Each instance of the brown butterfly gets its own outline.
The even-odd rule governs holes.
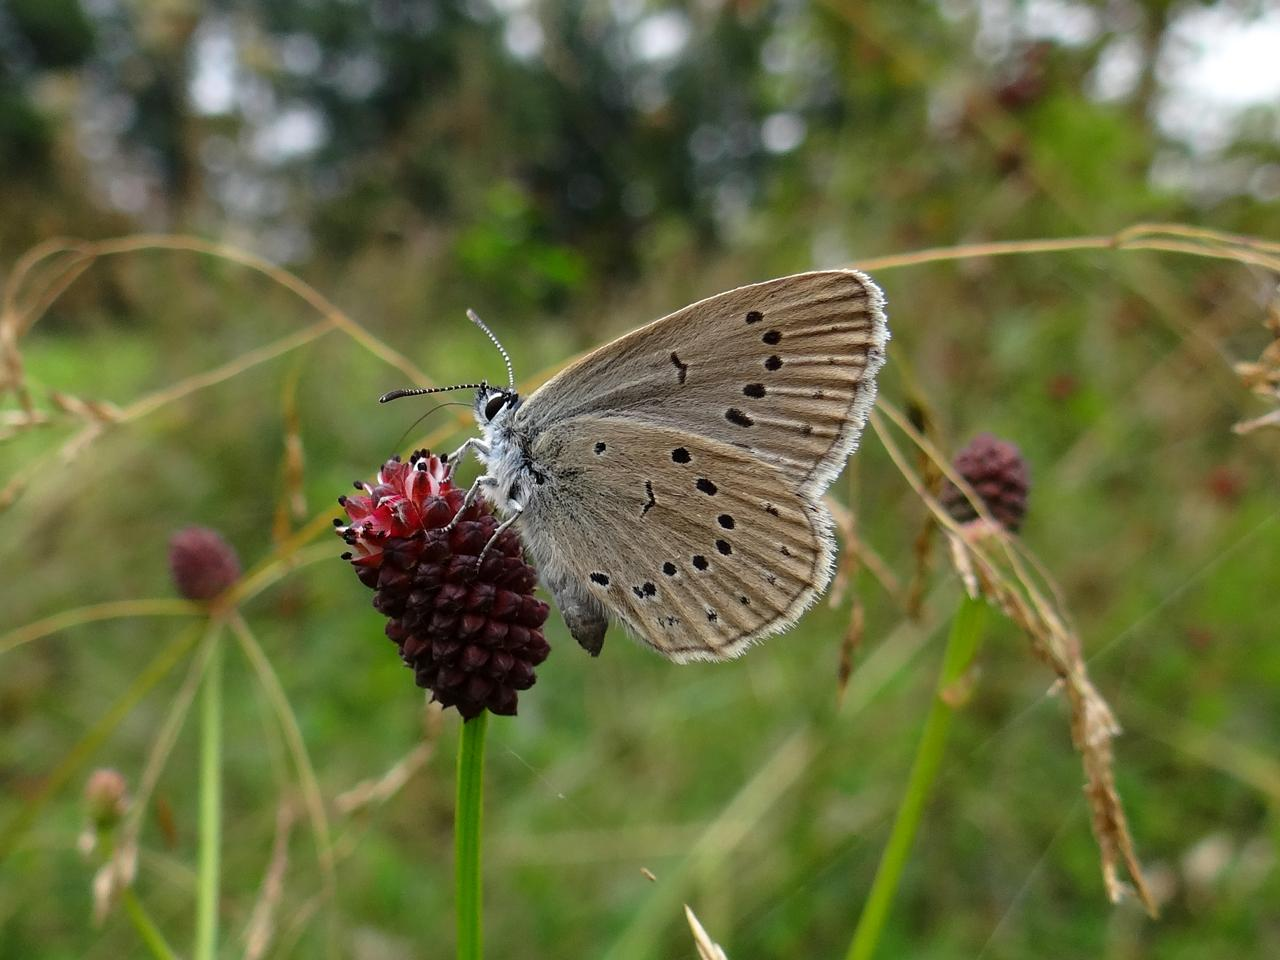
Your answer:
[[[384,400],[447,389],[476,388],[475,414],[483,436],[469,440],[449,459],[453,467],[472,450],[487,468],[467,494],[487,498],[520,533],[576,640],[593,654],[599,653],[610,617],[672,661],[725,660],[793,624],[831,581],[835,552],[833,521],[821,498],[853,451],[871,408],[889,336],[881,291],[868,277],[851,269],[800,274],[738,288],[695,303],[603,346],[565,369],[525,399],[516,392],[507,353],[479,319],[471,315],[507,358],[509,386],[475,385],[392,392]]]

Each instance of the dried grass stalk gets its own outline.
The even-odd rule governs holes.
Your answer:
[[[986,598],[1025,633],[1033,654],[1053,671],[1070,707],[1072,743],[1082,760],[1094,834],[1099,845],[1102,870],[1107,896],[1117,903],[1126,893],[1119,871],[1123,869],[1144,907],[1154,916],[1158,911],[1141,869],[1115,784],[1111,740],[1121,732],[1113,713],[1089,677],[1078,636],[1069,625],[1064,604],[1050,577],[1020,542],[991,517],[982,501],[932,444],[890,403],[881,399],[871,422],[894,462],[948,536],[952,564],[970,596]],[[960,525],[942,508],[887,429],[882,416],[887,416],[966,496],[979,515],[979,520]]]
[[[727,956],[722,948],[711,939],[690,907],[686,903],[685,908],[686,917],[692,932],[700,960],[728,960]]]

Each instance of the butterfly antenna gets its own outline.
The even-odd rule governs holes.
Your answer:
[[[411,388],[394,390],[379,397],[379,404],[406,397],[428,395],[443,392],[448,392],[467,389],[479,389],[488,387],[487,381],[478,383],[459,384],[446,387],[420,388]]]
[[[513,391],[516,385],[512,363],[508,353],[496,336],[478,316],[472,309],[466,311],[469,319],[485,333],[501,354],[505,363],[509,381],[509,386]]]
[[[417,419],[407,428],[394,445],[394,449],[400,449],[411,432],[430,416],[436,412],[445,408],[454,406],[469,407],[470,403],[456,402],[444,402],[437,405],[429,410]]]

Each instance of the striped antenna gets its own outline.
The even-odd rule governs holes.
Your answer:
[[[378,402],[383,403],[406,397],[417,396],[468,389],[483,389],[488,387],[488,383],[483,381],[479,383],[460,384],[446,387],[420,388],[411,388],[394,390],[381,396]]]
[[[512,363],[508,353],[496,336],[478,316],[472,309],[466,311],[469,319],[485,333],[498,350],[503,358],[506,366],[509,382],[509,386],[513,391],[516,386]]]

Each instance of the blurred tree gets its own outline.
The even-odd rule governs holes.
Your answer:
[[[0,19],[5,84],[0,99],[0,164],[48,174],[55,135],[79,147],[94,196],[148,226],[213,231],[286,261],[351,259],[374,243],[399,243],[430,235],[442,272],[511,306],[556,307],[585,286],[624,281],[640,272],[657,235],[672,229],[686,248],[708,254],[724,240],[790,248],[795,267],[840,261],[875,238],[878,247],[912,245],[925,236],[1010,235],[1109,228],[1140,216],[1175,215],[1205,176],[1214,180],[1219,200],[1267,190],[1275,106],[1258,105],[1243,137],[1228,137],[1233,184],[1224,183],[1222,159],[1165,122],[1170,85],[1197,12],[1244,21],[1266,5],[1175,5],[1165,0],[1080,0],[1020,3],[919,0],[890,6],[857,0],[821,3],[583,4],[562,0],[437,3],[383,0],[364,5],[337,0],[106,2],[11,0]],[[1104,223],[1090,223],[1088,198],[1120,169],[1131,175]],[[61,112],[50,112],[37,92],[51,75],[76,80]],[[82,190],[83,173],[64,161],[58,180],[68,193]]]

